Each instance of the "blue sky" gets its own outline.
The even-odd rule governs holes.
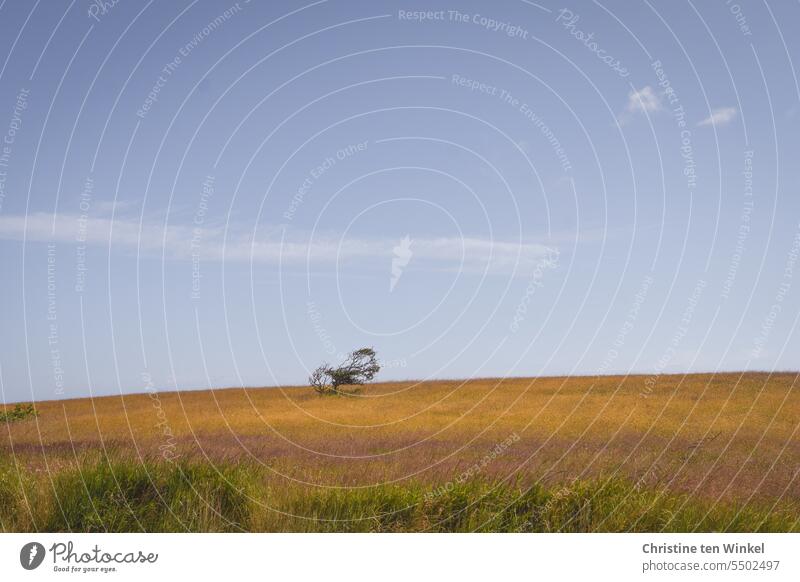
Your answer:
[[[7,0],[0,4],[0,251],[3,297],[0,307],[0,385],[4,402],[143,391],[149,377],[160,389],[299,384],[317,364],[369,344],[384,361],[381,379],[798,369],[800,285],[795,274],[800,246],[800,91],[795,67],[800,45],[791,23],[800,21],[797,3],[586,2],[558,3],[286,2],[34,2]]]

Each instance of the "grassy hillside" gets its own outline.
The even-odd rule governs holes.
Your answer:
[[[692,530],[783,531],[800,529],[800,395],[795,374],[721,374],[683,376],[519,379],[373,384],[354,397],[320,397],[307,388],[221,390],[138,395],[37,403],[38,415],[0,424],[0,525],[4,530],[219,531],[238,530],[289,531],[681,531]]]

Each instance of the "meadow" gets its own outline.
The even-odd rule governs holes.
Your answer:
[[[0,527],[4,531],[651,531],[800,531],[800,394],[797,374],[722,374],[491,379],[376,383],[351,396],[319,396],[307,387],[257,388],[164,392],[35,403],[35,414],[0,422]]]

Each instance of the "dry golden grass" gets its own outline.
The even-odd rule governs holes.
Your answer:
[[[361,394],[349,397],[320,397],[306,387],[175,392],[36,403],[39,417],[1,427],[0,457],[11,458],[35,470],[50,471],[73,464],[88,451],[133,458],[177,457],[218,462],[249,462],[265,467],[276,483],[298,487],[340,486],[361,487],[382,483],[421,482],[436,486],[471,470],[470,476],[540,482],[549,486],[579,478],[616,476],[649,488],[664,488],[704,499],[792,503],[800,501],[800,431],[800,393],[797,374],[732,374],[669,376],[589,377],[387,383],[367,385]],[[510,437],[515,441],[492,456],[492,449]]]

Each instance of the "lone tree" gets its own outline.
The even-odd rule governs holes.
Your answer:
[[[332,367],[325,362],[310,375],[309,382],[316,392],[320,394],[343,394],[341,386],[352,385],[361,385],[373,379],[380,369],[376,356],[375,350],[371,348],[362,348],[350,353],[343,363],[338,367]]]

